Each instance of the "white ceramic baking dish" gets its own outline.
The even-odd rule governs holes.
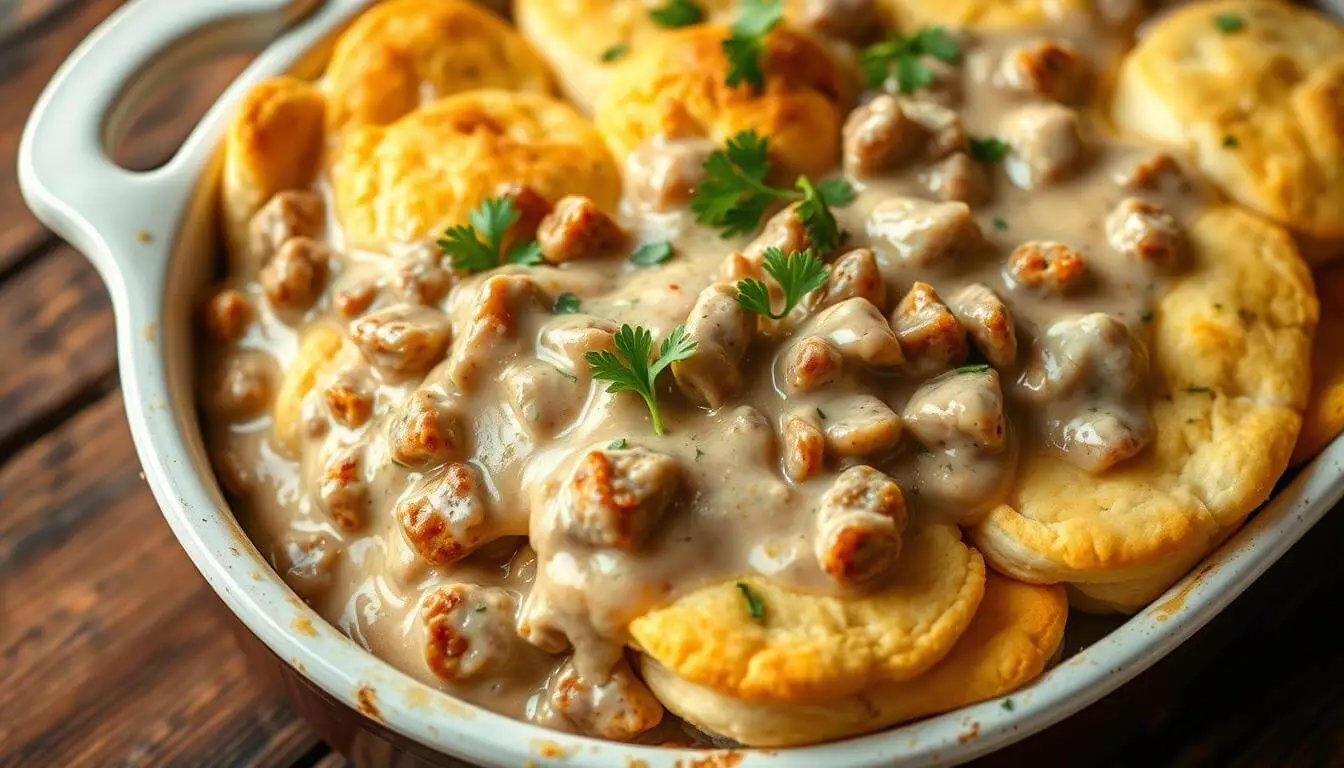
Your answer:
[[[234,521],[221,495],[201,443],[193,399],[192,303],[214,272],[217,151],[229,112],[248,87],[267,76],[288,71],[311,74],[320,66],[324,40],[368,3],[363,0],[137,0],[113,15],[75,51],[40,98],[21,141],[18,173],[25,198],[42,222],[87,254],[108,285],[116,315],[121,379],[129,422],[148,482],[179,542],[218,595],[288,674],[301,711],[338,745],[385,763],[412,754],[431,763],[454,764],[452,757],[491,766],[556,765],[665,767],[706,758],[706,752],[623,745],[558,734],[473,707],[415,681],[366,652],[305,606],[270,569]],[[1344,441],[1338,441],[1283,488],[1248,525],[1160,600],[1066,660],[1026,690],[1014,693],[1012,710],[995,700],[866,737],[804,749],[742,752],[740,765],[801,768],[952,764],[969,760],[1056,723],[1119,687],[1164,656],[1217,614],[1299,539],[1344,493]],[[153,83],[193,62],[241,47],[255,46],[279,36],[225,93],[170,162],[153,172],[133,173],[115,166],[108,154]]]

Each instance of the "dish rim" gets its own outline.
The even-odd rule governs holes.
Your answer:
[[[183,244],[209,223],[200,197],[213,172],[228,116],[247,89],[265,77],[287,72],[372,0],[328,0],[320,7],[294,0],[134,0],[112,15],[70,56],[43,93],[24,131],[19,154],[19,180],[25,199],[41,221],[86,254],[106,282],[115,312],[119,367],[128,422],[148,483],[170,527],[197,569],[243,625],[295,671],[339,702],[400,735],[447,756],[489,764],[560,764],[580,753],[585,765],[624,767],[639,759],[652,768],[665,768],[712,754],[704,750],[638,746],[558,733],[468,704],[412,678],[354,643],[294,595],[247,538],[225,505],[202,451],[191,388],[173,390],[173,366],[195,366],[170,356],[190,335],[172,289],[182,273]],[[741,766],[783,768],[947,765],[971,760],[1051,726],[1115,690],[1166,655],[1221,611],[1296,542],[1344,493],[1344,444],[1339,438],[1264,505],[1251,521],[1150,606],[1020,691],[874,734],[814,746],[775,750],[736,749]],[[134,109],[137,86],[193,55],[201,59],[236,40],[263,38],[285,26],[291,27],[264,50],[221,96],[167,165],[138,174],[116,168],[103,151]]]

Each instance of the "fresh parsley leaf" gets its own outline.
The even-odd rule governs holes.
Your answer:
[[[752,233],[770,207],[779,201],[799,201],[798,214],[815,246],[824,251],[834,250],[843,239],[830,207],[847,205],[855,200],[856,192],[848,182],[842,179],[827,180],[815,185],[805,176],[798,177],[792,190],[773,187],[767,180],[771,167],[768,157],[768,140],[750,130],[730,136],[723,149],[713,151],[704,163],[705,178],[697,189],[690,206],[699,222],[721,229],[723,238]]]
[[[661,344],[656,359],[650,360],[653,353],[652,335],[647,329],[626,324],[619,329],[613,338],[614,351],[588,352],[585,357],[595,380],[610,382],[606,391],[611,393],[634,392],[643,398],[650,412],[655,432],[660,435],[665,433],[657,400],[655,385],[658,375],[672,363],[689,357],[696,350],[696,342],[686,334],[684,325],[676,327]]]
[[[625,43],[618,43],[609,47],[603,51],[600,57],[601,61],[605,63],[610,63],[620,59],[627,55],[630,49],[629,45]]]
[[[736,285],[738,292],[738,303],[749,311],[777,320],[786,316],[806,294],[824,285],[828,275],[825,266],[809,249],[785,253],[775,246],[766,250],[763,265],[764,271],[778,283],[784,295],[784,308],[778,315],[772,312],[769,288],[762,279],[741,279]]]
[[[959,367],[955,369],[955,374],[966,374],[986,372],[990,370],[990,366],[987,364],[972,364]]]
[[[448,228],[436,242],[443,254],[449,257],[452,268],[463,272],[477,272],[495,268],[500,264],[502,242],[507,231],[518,221],[520,214],[510,197],[492,197],[484,200],[469,216],[470,225],[460,225]],[[506,259],[512,263],[532,265],[542,261],[539,249],[535,242],[513,246]]]
[[[507,254],[506,259],[509,263],[527,266],[533,266],[544,263],[538,242],[536,240],[514,245]]]
[[[556,299],[553,306],[554,313],[559,314],[570,314],[577,313],[580,309],[581,301],[575,294],[568,292],[562,292]]]
[[[627,438],[621,438],[614,440],[607,446],[609,450],[621,450],[626,448],[628,444]]]
[[[843,239],[836,220],[827,203],[819,191],[805,175],[797,179],[797,186],[804,196],[797,209],[797,213],[802,222],[810,240],[820,251],[827,252],[835,250]]]
[[[745,0],[738,19],[732,28],[730,37],[722,41],[721,46],[729,64],[726,82],[731,88],[745,82],[757,93],[764,89],[764,62],[768,54],[767,43],[769,32],[780,22],[783,12],[781,0]]]
[[[630,255],[629,260],[633,263],[640,266],[653,266],[663,263],[671,257],[673,250],[671,244],[665,240],[641,245]]]
[[[770,205],[781,199],[787,199],[789,193],[771,187],[765,180],[771,168],[768,158],[768,141],[751,130],[730,137],[724,147],[711,153],[704,163],[705,178],[698,188],[690,206],[699,222],[722,229],[725,238],[752,232]]]
[[[745,602],[748,614],[752,620],[758,623],[764,623],[766,609],[763,601],[759,595],[750,586],[743,582],[737,582],[736,586],[743,598]]]
[[[993,164],[1001,162],[1009,151],[1009,145],[1001,139],[993,137],[982,139],[971,138],[969,142],[971,155],[978,162],[989,164]]]
[[[961,56],[960,47],[955,38],[940,26],[930,26],[921,29],[909,37],[894,36],[865,48],[861,53],[861,64],[869,87],[881,87],[895,73],[897,91],[908,94],[913,93],[932,84],[935,75],[920,59],[927,56],[949,63],[955,63]]]
[[[691,25],[701,22],[705,14],[698,4],[689,0],[669,0],[661,6],[649,11],[649,17],[658,25],[667,28],[677,28]]]
[[[1214,16],[1214,24],[1217,29],[1224,34],[1231,34],[1241,30],[1244,26],[1244,21],[1240,16],[1230,13],[1224,13]]]

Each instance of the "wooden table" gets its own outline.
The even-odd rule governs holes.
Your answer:
[[[21,126],[40,89],[70,50],[119,2],[115,0],[0,0],[0,400],[0,765],[329,766],[345,763],[322,744],[276,695],[255,686],[227,628],[222,608],[175,543],[142,479],[123,414],[115,363],[112,316],[104,288],[85,259],[35,222],[18,197],[14,166]],[[1339,548],[1344,542],[1344,515],[1336,511],[1236,604],[1183,648],[1123,690],[1060,726],[985,761],[984,765],[1136,765],[1303,766],[1344,765],[1344,645],[1326,626],[1338,627],[1344,584]],[[148,168],[163,160],[244,60],[239,58],[194,73],[195,79],[166,90],[117,157],[131,167]]]

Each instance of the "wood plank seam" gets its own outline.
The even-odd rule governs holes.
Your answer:
[[[85,408],[95,403],[118,387],[119,381],[115,365],[98,374],[68,398],[41,412],[35,414],[24,421],[10,434],[0,439],[0,472],[18,454],[45,435],[58,429]]]

